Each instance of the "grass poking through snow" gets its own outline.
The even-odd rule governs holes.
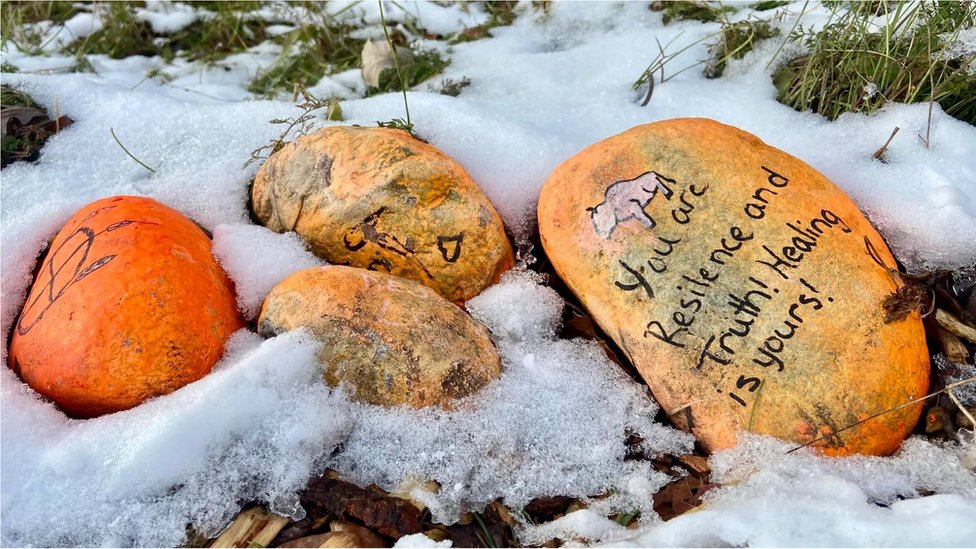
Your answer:
[[[976,60],[975,54],[953,56],[951,47],[964,29],[973,27],[976,17],[976,5],[972,2],[939,2],[900,3],[853,3],[835,13],[835,20],[819,32],[799,31],[790,38],[808,48],[808,53],[786,63],[773,75],[779,101],[800,111],[812,110],[832,120],[847,112],[872,112],[889,102],[915,103],[937,101],[947,113],[971,124],[976,124],[976,77],[969,68]],[[875,22],[878,10],[887,21],[878,28]]]

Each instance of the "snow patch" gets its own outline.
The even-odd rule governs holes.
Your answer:
[[[344,476],[391,490],[406,478],[435,479],[441,486],[435,494],[416,489],[410,494],[428,505],[436,522],[451,523],[468,510],[476,510],[498,498],[517,509],[536,497],[561,495],[585,498],[614,490],[617,498],[601,501],[604,511],[644,509],[650,512],[652,493],[670,480],[667,475],[654,471],[647,462],[625,460],[627,435],[640,436],[648,453],[682,454],[692,451],[693,437],[652,421],[658,409],[646,388],[630,380],[594,341],[555,339],[562,306],[549,288],[543,287],[528,273],[514,272],[493,288],[468,302],[467,307],[493,330],[506,369],[499,379],[449,412],[436,408],[416,410],[361,406],[356,415],[360,420],[333,464]],[[524,303],[543,303],[535,312]]]
[[[306,243],[295,233],[276,233],[262,226],[237,224],[232,225],[222,224],[216,227],[213,234],[213,253],[234,283],[239,309],[249,321],[257,317],[264,299],[277,284],[296,271],[326,264],[308,251]]]

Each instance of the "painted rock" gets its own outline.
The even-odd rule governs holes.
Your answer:
[[[850,199],[821,174],[799,160],[738,129],[705,119],[676,119],[640,126],[592,145],[554,170],[542,190],[538,210],[541,241],[554,267],[605,332],[623,349],[676,424],[691,431],[710,451],[734,445],[738,431],[748,431],[815,446],[827,454],[892,453],[918,420],[920,405],[902,408],[847,428],[874,415],[926,395],[929,361],[919,313],[886,323],[883,301],[899,289],[894,260],[882,239]]]
[[[327,262],[385,272],[422,283],[454,302],[464,302],[498,280],[500,274],[514,264],[514,257],[499,214],[461,166],[444,153],[398,129],[356,127],[328,127],[290,143],[267,160],[257,174],[252,190],[252,209],[262,224],[277,232],[294,230],[308,241],[313,252]]]
[[[226,338],[244,324],[238,314],[232,285],[210,253],[211,240],[196,224],[175,210],[148,198],[124,196],[103,199],[89,204],[73,215],[55,237],[35,279],[14,330],[9,351],[10,365],[28,385],[57,403],[68,414],[75,417],[92,417],[134,407],[146,399],[171,392],[206,375],[221,356]]]
[[[303,270],[291,275],[274,288],[264,301],[258,323],[259,333],[266,337],[302,327],[309,329],[323,344],[319,357],[325,369],[325,379],[332,386],[348,383],[356,399],[373,404],[384,405],[407,404],[417,408],[432,405],[442,405],[474,393],[501,373],[500,359],[487,330],[458,307],[421,284],[382,273],[344,266],[328,266]]]

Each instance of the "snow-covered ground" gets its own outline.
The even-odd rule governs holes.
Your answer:
[[[541,495],[594,496],[612,490],[614,495],[553,523],[521,531],[523,542],[560,538],[625,545],[973,545],[976,541],[976,449],[910,438],[894,458],[824,459],[767,439],[746,437],[739,447],[712,457],[713,479],[724,486],[709,493],[704,508],[663,523],[652,514],[650,497],[669,479],[641,462],[625,460],[627,434],[640,434],[647,451],[680,454],[692,449],[689,436],[652,421],[658,406],[591,342],[558,340],[555,334],[563,304],[557,295],[526,270],[518,269],[468,304],[469,311],[493,330],[507,370],[499,380],[452,412],[379,409],[350,402],[341,391],[325,388],[315,362],[316,343],[301,332],[264,340],[246,330],[235,334],[215,371],[199,382],[125,412],[87,421],[69,419],[31,391],[7,368],[0,369],[0,513],[3,545],[178,545],[190,524],[213,535],[249,500],[263,501],[279,513],[301,517],[297,494],[309,476],[330,466],[356,481],[405,492],[429,505],[436,520],[449,521],[498,497],[515,507]],[[473,81],[457,98],[429,92],[425,83],[407,95],[417,133],[458,160],[482,187],[520,241],[530,236],[537,194],[550,171],[585,146],[639,124],[680,116],[706,116],[741,128],[813,165],[849,193],[881,231],[910,270],[953,269],[976,262],[976,128],[933,109],[930,147],[915,135],[927,133],[929,105],[890,105],[875,115],[846,115],[834,122],[778,104],[769,75],[782,38],[771,39],[712,81],[693,68],[657,86],[648,106],[631,86],[657,52],[656,39],[676,51],[717,31],[716,23],[678,22],[665,26],[645,2],[554,2],[546,14],[527,5],[513,26],[493,29],[491,38],[455,45],[425,43],[445,51],[452,63],[441,77]],[[37,164],[14,163],[1,174],[0,328],[6,335],[22,304],[36,258],[48,239],[75,210],[100,197],[122,194],[148,195],[175,207],[213,231],[215,253],[238,286],[240,308],[252,317],[265,293],[288,273],[317,263],[294,235],[276,235],[249,222],[246,188],[257,167],[242,168],[252,151],[281,133],[269,120],[297,114],[291,101],[253,100],[245,84],[279,55],[267,44],[209,67],[182,63],[164,68],[160,59],[92,57],[95,73],[57,73],[70,58],[24,56],[9,44],[1,59],[22,69],[2,79],[76,122],[48,141]],[[311,92],[341,97],[345,123],[367,125],[405,115],[399,93],[359,99],[365,87],[357,70],[323,79]],[[388,23],[411,17],[436,33],[449,34],[487,20],[482,7],[400,1],[387,6]],[[741,8],[731,18],[764,17],[788,34],[802,8],[804,26],[824,24],[828,12],[815,3],[799,2],[763,13]],[[188,24],[186,8],[151,2],[142,17],[161,30]],[[335,9],[376,35],[379,9],[371,1]],[[51,42],[92,32],[101,24],[95,16],[76,16]],[[706,41],[691,47],[667,65],[671,73],[707,57]],[[615,511],[642,511],[640,530],[624,529],[604,517]],[[886,164],[870,158],[897,125],[902,130],[888,148]],[[109,131],[153,170],[152,174],[126,156]],[[145,78],[153,67],[169,71],[169,84]],[[440,492],[425,491],[421,479],[438,479]]]

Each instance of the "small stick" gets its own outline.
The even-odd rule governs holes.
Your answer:
[[[934,101],[930,99],[929,107],[928,112],[928,117],[926,134],[925,143],[926,148],[929,149],[930,147],[930,135],[932,119],[932,115],[933,105]]]
[[[879,161],[886,151],[887,148],[893,139],[900,130],[900,128],[896,126],[893,130],[886,142],[876,151],[875,151],[872,156]]]
[[[942,309],[938,309],[935,314],[935,318],[940,325],[947,330],[952,333],[971,342],[976,343],[976,328],[967,325],[950,313]]]
[[[255,544],[263,547],[268,545],[291,519],[269,513],[259,508],[255,507],[246,510],[239,514],[227,528],[210,546],[215,548],[234,547],[249,547]]]
[[[55,133],[59,133],[61,128],[60,127],[60,118],[59,97],[55,96],[54,100],[55,116]]]
[[[948,359],[953,363],[960,364],[967,362],[969,354],[965,345],[958,336],[940,326],[937,329],[937,335],[943,351]]]
[[[952,401],[959,409],[964,416],[969,420],[971,425],[976,425],[976,421],[966,408],[962,404],[950,388],[947,392],[949,396]]]

